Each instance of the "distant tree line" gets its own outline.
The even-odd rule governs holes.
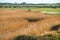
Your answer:
[[[60,8],[60,3],[58,4],[27,4],[24,2],[20,4],[14,3],[16,4],[8,3],[0,3],[0,8]]]

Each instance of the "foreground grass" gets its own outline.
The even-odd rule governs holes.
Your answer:
[[[60,38],[58,38],[52,35],[48,35],[40,36],[35,36],[37,37],[32,36],[20,35],[22,36],[18,36],[11,40],[60,40]]]
[[[13,38],[12,40],[60,40],[60,30],[56,31],[58,33],[54,35],[55,34],[49,34],[41,36],[34,36],[24,35],[20,35]]]
[[[13,10],[29,10],[29,9],[33,11],[41,11],[52,12],[60,12],[60,8],[55,8],[57,9],[51,8],[0,8],[1,9]]]

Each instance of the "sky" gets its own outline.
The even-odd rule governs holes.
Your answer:
[[[25,2],[28,3],[60,3],[60,0],[0,0],[0,3],[16,3],[14,2],[19,3]]]

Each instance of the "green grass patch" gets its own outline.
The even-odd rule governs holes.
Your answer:
[[[0,8],[1,9],[13,10],[30,10],[28,9],[35,11],[41,11],[52,12],[60,12],[60,8],[55,8],[57,9],[51,8]]]

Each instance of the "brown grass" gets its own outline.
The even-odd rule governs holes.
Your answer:
[[[30,35],[35,35],[38,36],[36,35],[40,36],[38,35],[49,34],[51,31],[52,33],[51,28],[52,27],[56,25],[60,25],[60,17],[55,16],[57,17],[52,17],[42,20],[39,21],[35,23],[31,23],[29,27],[27,29],[23,30],[22,30],[21,34]]]
[[[42,14],[40,13],[42,12],[36,11],[32,11],[20,10],[0,10],[0,16],[5,17],[8,17],[6,16],[10,17],[14,17],[27,18],[44,18],[48,17],[48,15]],[[2,16],[2,15],[3,15],[4,16]]]
[[[19,10],[0,10],[0,40],[9,40],[9,39],[19,35],[30,35],[37,36],[45,34],[49,34],[51,32],[50,29],[51,27],[55,25],[60,24],[60,16],[58,15],[50,16],[52,15],[42,14],[42,13],[38,11],[39,12],[35,11],[31,11]],[[40,19],[42,20],[40,20],[36,22],[31,22],[31,23],[27,21],[28,20],[24,18],[38,19],[36,18]],[[41,19],[43,18],[43,20]]]

